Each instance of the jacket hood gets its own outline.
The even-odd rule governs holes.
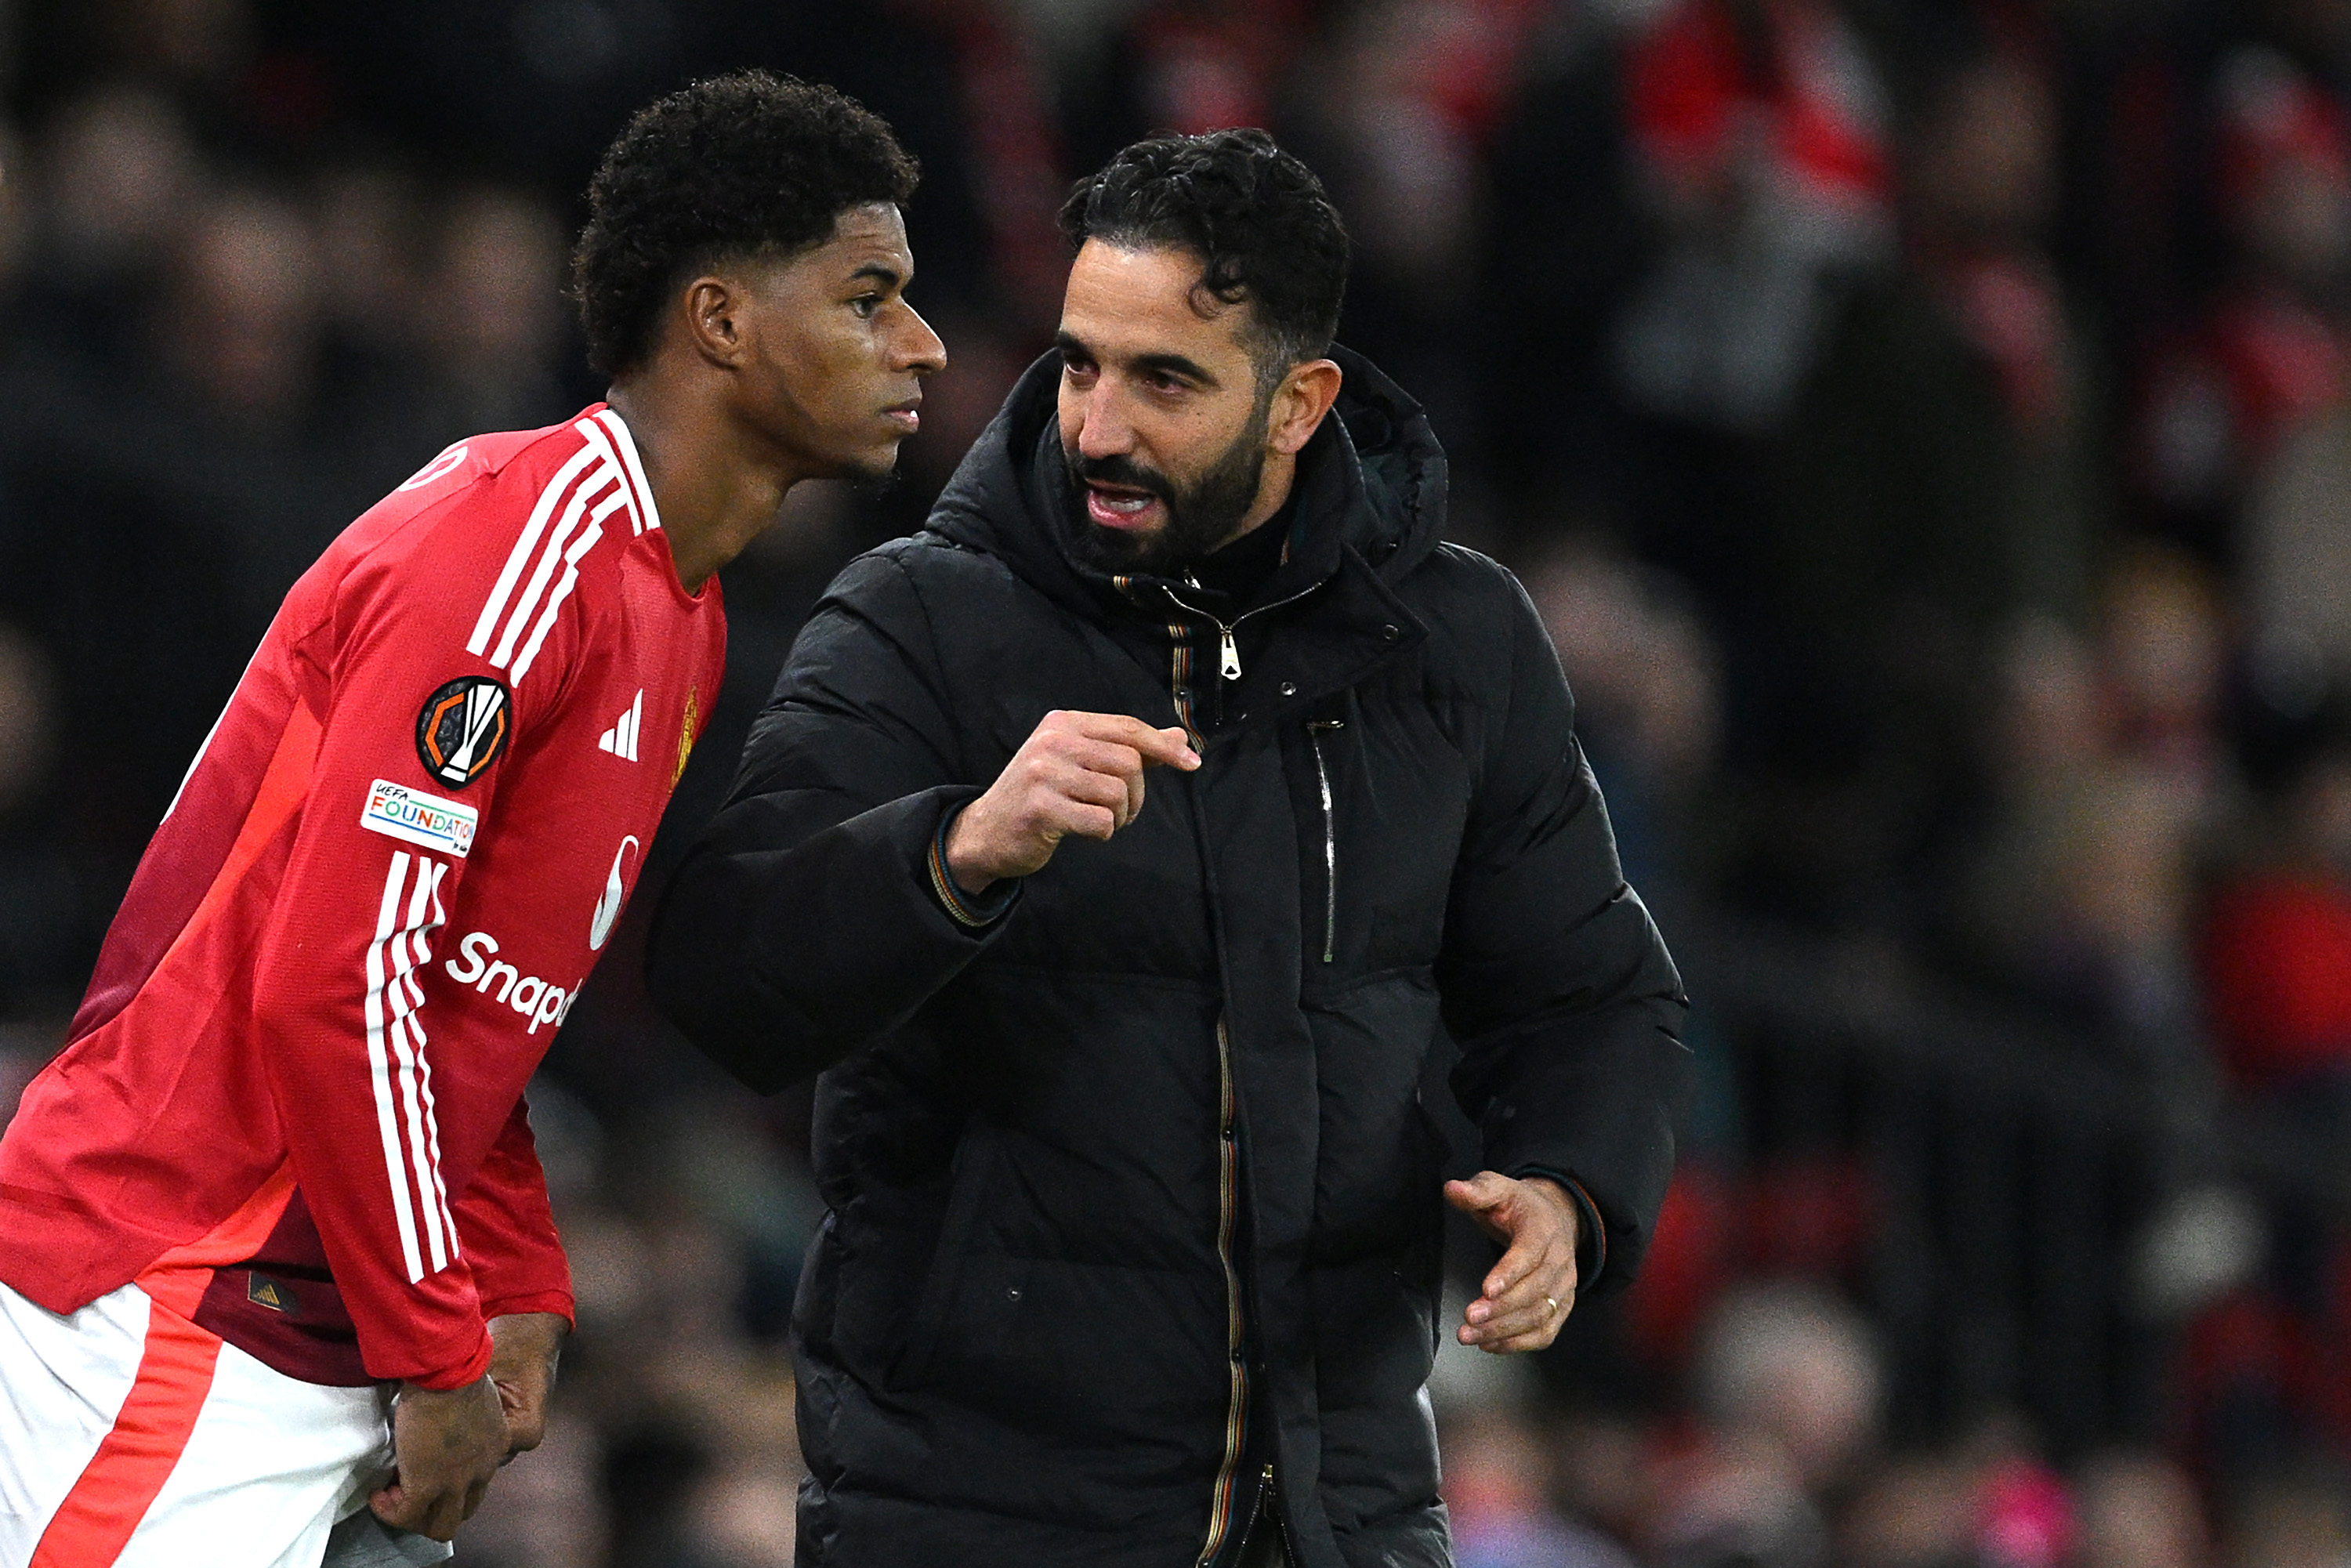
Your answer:
[[[1343,368],[1343,387],[1333,410],[1301,455],[1295,488],[1298,509],[1292,555],[1319,577],[1355,565],[1393,584],[1417,565],[1442,538],[1446,517],[1447,462],[1421,406],[1367,359],[1336,345],[1329,356]],[[1056,412],[1060,354],[1050,351],[1029,366],[935,503],[925,529],[956,544],[1001,557],[1025,580],[1048,595],[1095,612],[1115,593],[1106,575],[1075,561],[1070,550],[1068,483]]]

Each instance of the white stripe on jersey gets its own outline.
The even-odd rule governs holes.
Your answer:
[[[421,1101],[423,1035],[413,1018],[407,992],[414,962],[430,955],[418,952],[433,894],[446,866],[420,857],[404,929],[392,941],[392,955],[398,983],[392,991],[389,1039],[399,1061],[401,1094],[406,1113],[409,1155],[433,1273],[444,1269],[450,1260],[449,1237],[454,1230],[437,1200],[435,1164],[426,1129],[427,1105]]]
[[[594,448],[585,445],[561,466],[542,491],[525,527],[491,591],[466,646],[476,656],[484,653],[519,576],[532,557],[550,515],[581,472],[598,460]]]
[[[645,530],[644,518],[632,481],[622,465],[619,455],[604,427],[594,418],[580,420],[575,426],[600,453],[622,483],[622,497],[629,508],[633,534],[642,535]]]
[[[385,949],[394,934],[411,858],[406,852],[393,852],[383,895],[375,938],[367,949],[365,1015],[370,1061],[380,1130],[403,1259],[412,1284],[423,1277],[406,1173],[402,1166],[386,1041]]]
[[[430,960],[429,934],[446,921],[439,886],[448,869],[446,863],[397,851],[393,852],[374,939],[368,949],[365,1012],[373,1093],[403,1258],[412,1284],[444,1268],[460,1252],[439,1166],[440,1151],[423,1030],[416,1014],[424,998],[417,972]],[[417,875],[409,881],[412,858]]]
[[[590,497],[619,485],[618,471],[601,465],[591,469],[571,492],[557,527],[549,530],[532,573],[515,602],[497,643],[488,656],[494,667],[507,667],[552,579],[564,549],[581,521]]]
[[[429,1162],[434,1201],[448,1236],[449,1250],[453,1259],[463,1257],[456,1227],[449,1210],[445,1185],[442,1173],[435,1103],[432,1087],[430,1060],[421,1022],[412,1016],[409,1022],[418,1051],[421,1067],[420,1092],[423,1107]],[[431,882],[432,919],[418,928],[413,941],[415,951],[414,967],[407,977],[413,1009],[423,1006],[424,996],[419,977],[431,961],[430,936],[446,924],[447,916],[441,894],[441,885],[448,868],[445,862],[435,862]]]
[[[576,585],[578,562],[602,537],[601,522],[615,510],[626,507],[637,534],[658,525],[633,443],[622,421],[600,415],[573,422],[583,444],[545,486],[480,614],[466,647],[519,683],[532,664],[560,608]],[[576,535],[585,515],[589,527]]]
[[[640,532],[662,528],[657,507],[631,431],[617,411],[608,407],[596,413],[594,419],[611,432],[634,494],[634,507]]]
[[[448,1239],[449,1252],[453,1260],[464,1257],[456,1227],[449,1210],[445,1186],[441,1170],[441,1152],[438,1139],[436,1106],[431,1082],[430,1058],[424,1050],[427,1042],[421,1022],[412,1017],[409,1023],[417,1049],[420,1064],[420,1093],[422,1099],[434,1200]]]
[[[433,910],[431,922],[419,925],[411,940],[414,949],[414,967],[406,977],[412,1005],[406,1025],[413,1039],[419,1061],[419,1092],[423,1106],[428,1158],[427,1168],[432,1179],[432,1198],[448,1239],[449,1255],[454,1259],[464,1256],[456,1228],[449,1210],[444,1180],[442,1175],[436,1107],[431,1082],[431,1068],[423,1028],[413,1011],[423,1005],[424,996],[419,977],[431,960],[430,934],[445,925],[447,916],[439,888],[448,867],[443,862],[434,862],[430,885]]]
[[[554,622],[560,607],[578,584],[578,561],[602,538],[601,521],[626,501],[625,490],[617,490],[599,503],[590,514],[589,526],[565,551],[563,577],[549,598],[531,636],[517,656],[510,672],[512,679],[518,684],[528,670]]]

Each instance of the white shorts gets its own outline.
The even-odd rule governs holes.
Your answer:
[[[0,1285],[0,1568],[319,1568],[332,1527],[360,1508],[392,1470],[387,1390],[313,1385],[277,1372],[156,1301],[137,1285],[127,1285],[65,1317],[52,1313]]]

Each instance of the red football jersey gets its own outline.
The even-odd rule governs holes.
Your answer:
[[[353,524],[291,591],[141,862],[62,1053],[32,1084],[0,1145],[0,1280],[52,1312],[68,1312],[131,1281],[283,1372],[320,1384],[402,1379],[454,1387],[486,1369],[490,1315],[570,1309],[569,1284],[520,1096],[613,927],[721,680],[725,622],[716,582],[692,595],[679,582],[629,430],[600,404],[561,426],[479,437],[454,445]]]

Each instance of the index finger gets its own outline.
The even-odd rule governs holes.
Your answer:
[[[1155,728],[1129,715],[1079,713],[1071,715],[1078,729],[1091,738],[1123,745],[1137,750],[1146,763],[1170,766],[1187,769],[1197,767],[1199,759],[1180,727]]]

